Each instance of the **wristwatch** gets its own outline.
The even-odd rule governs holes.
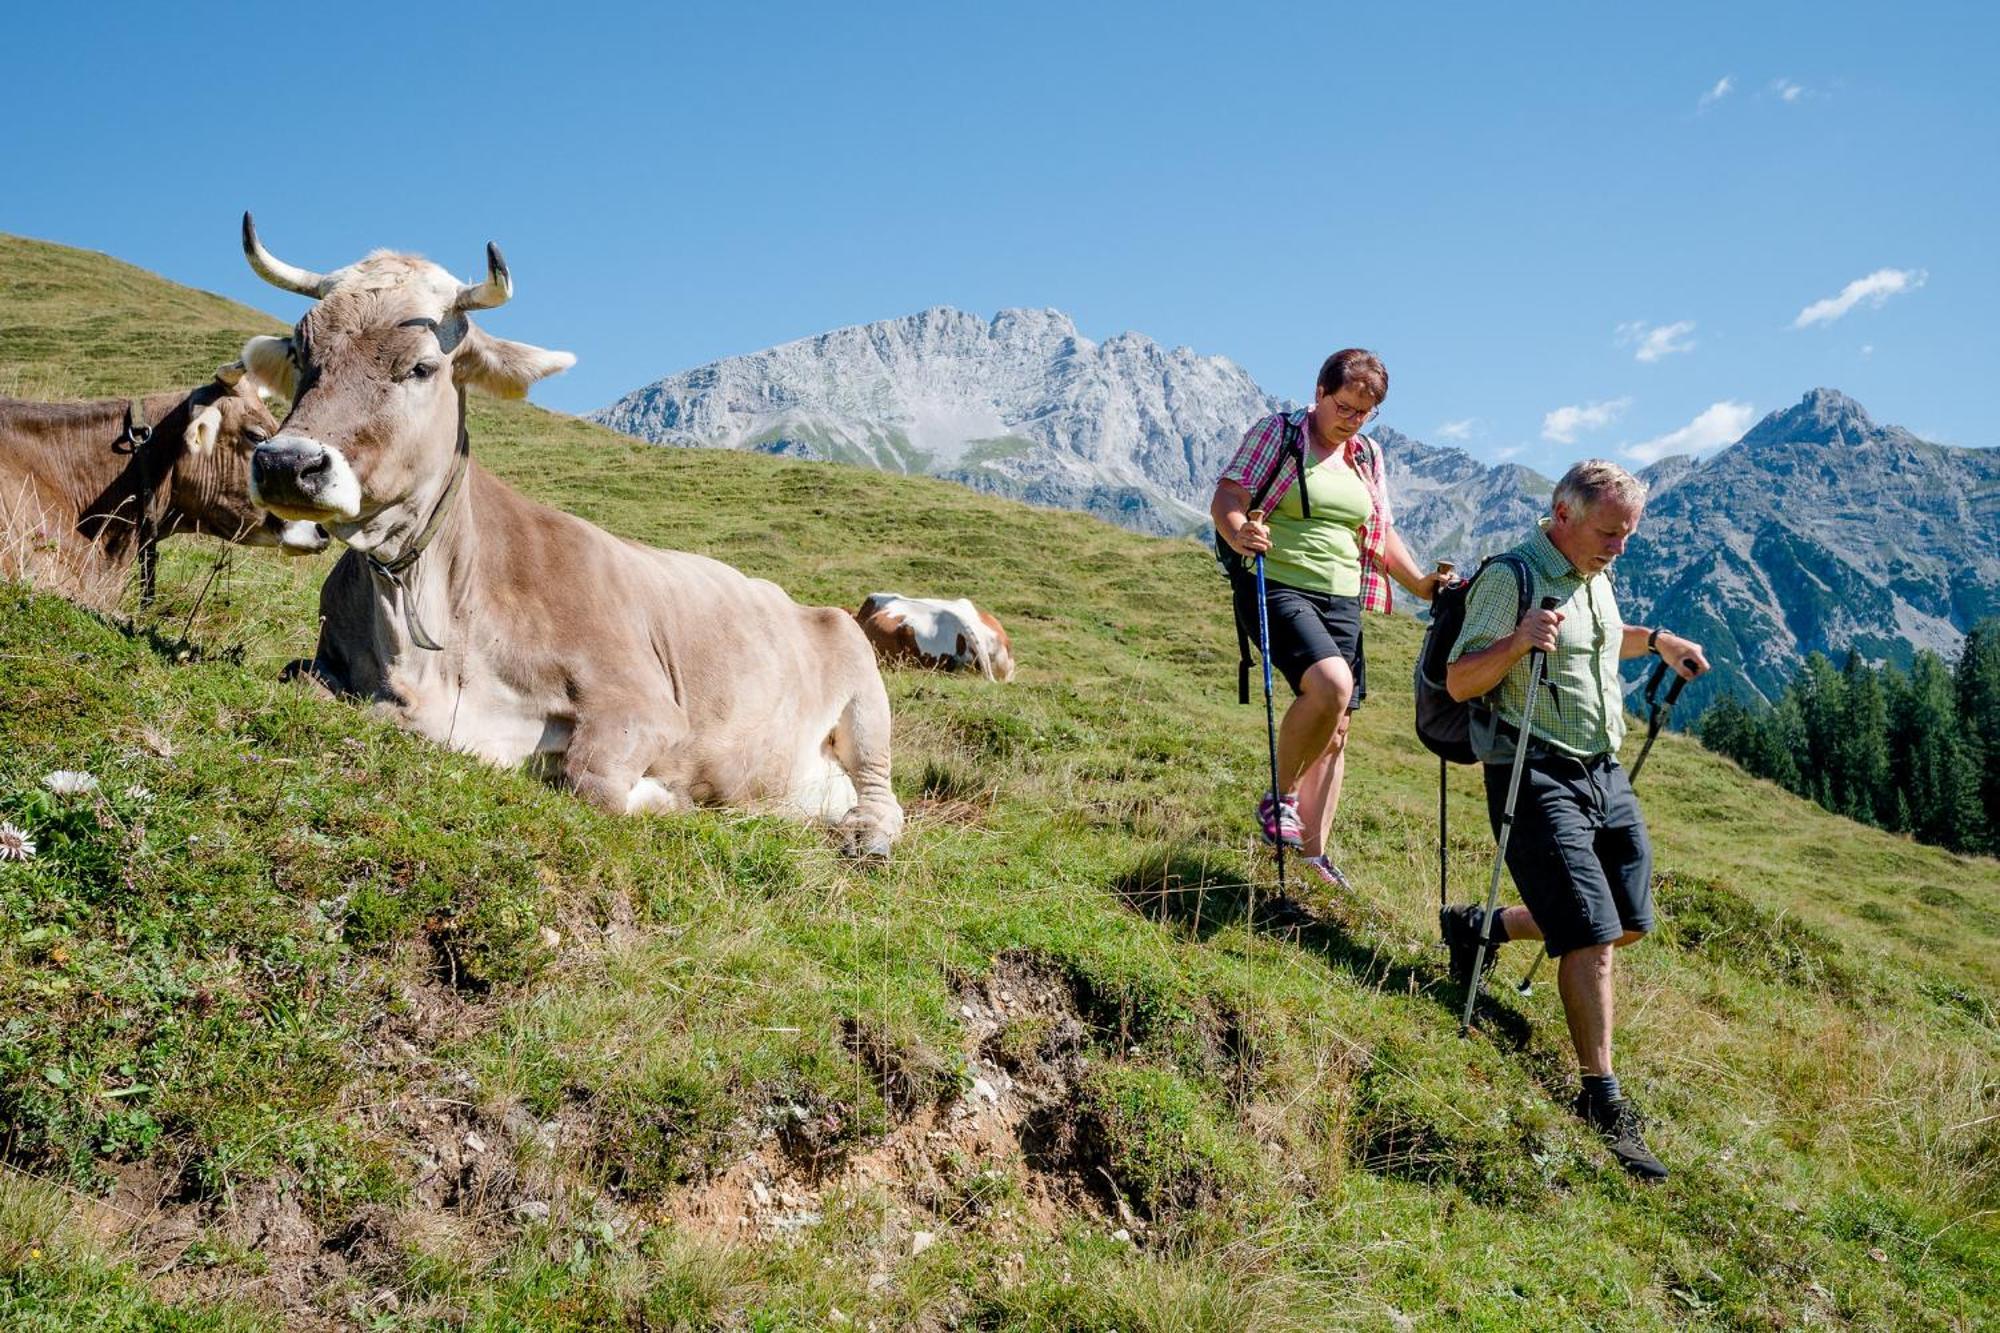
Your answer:
[[[1660,652],[1657,641],[1664,627],[1655,627],[1650,633],[1647,640],[1647,649],[1649,653],[1658,656]]]

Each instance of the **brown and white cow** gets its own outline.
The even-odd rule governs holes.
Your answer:
[[[1010,640],[997,618],[963,598],[951,601],[905,597],[895,593],[872,593],[854,614],[879,657],[886,662],[907,662],[938,670],[977,670],[989,680],[1011,681],[1015,670]]]
[[[187,391],[78,403],[45,403],[0,398],[0,577],[22,579],[101,610],[116,606],[132,565],[156,539],[179,533],[198,533],[249,546],[283,546],[294,553],[323,549],[327,538],[310,523],[288,523],[257,508],[249,497],[249,454],[279,428],[239,362],[220,367],[212,383]]]
[[[496,247],[488,246],[486,281],[465,285],[423,258],[381,251],[325,276],[289,266],[264,250],[246,213],[243,244],[254,270],[276,285],[317,299],[290,337],[252,340],[245,358],[294,394],[291,415],[252,459],[255,494],[278,514],[321,522],[348,548],[321,590],[322,631],[310,672],[332,690],[377,701],[404,727],[502,765],[546,764],[586,798],[611,811],[671,810],[694,804],[769,807],[839,822],[853,851],[886,856],[904,821],[890,786],[890,712],[868,642],[843,610],[798,606],[779,587],[699,555],[646,548],[525,497],[471,461],[464,396],[469,388],[519,398],[534,381],[573,365],[573,356],[487,336],[467,315],[506,302],[513,283]]]

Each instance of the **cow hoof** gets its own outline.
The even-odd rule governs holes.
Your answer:
[[[311,691],[322,698],[333,699],[338,697],[337,692],[319,672],[314,661],[310,659],[296,659],[286,664],[278,679],[283,683],[302,683]]]
[[[877,865],[887,863],[891,857],[893,841],[886,832],[878,829],[871,830],[854,829],[843,832],[842,851],[847,858],[865,865]]]

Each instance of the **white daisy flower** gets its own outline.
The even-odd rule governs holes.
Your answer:
[[[52,792],[60,796],[76,796],[94,791],[98,786],[97,779],[85,771],[59,770],[46,775],[42,784]]]
[[[26,832],[10,823],[0,822],[0,861],[25,861],[36,853],[36,845]]]

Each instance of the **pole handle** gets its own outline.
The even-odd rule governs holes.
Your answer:
[[[1683,689],[1689,682],[1689,678],[1676,674],[1675,678],[1667,693],[1665,700],[1666,706],[1671,709]],[[1694,670],[1697,664],[1694,658],[1684,659],[1683,665],[1690,670]],[[1662,660],[1662,667],[1666,665]]]

